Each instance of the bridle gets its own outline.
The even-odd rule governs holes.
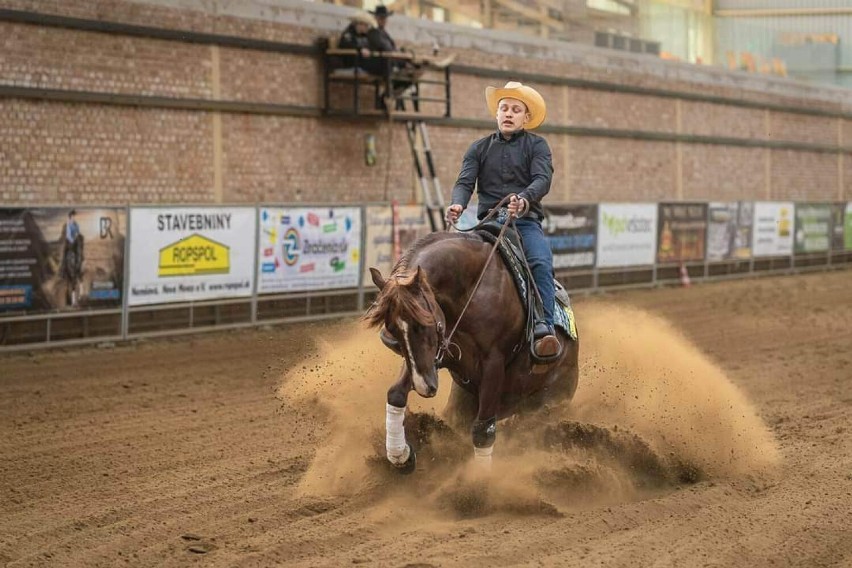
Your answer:
[[[440,308],[436,304],[433,300],[435,296],[431,296],[424,291],[420,291],[423,297],[435,322],[435,329],[439,344],[435,359],[435,365],[437,369],[442,367],[444,356],[454,347],[457,353],[457,358],[461,360],[461,350],[458,344],[452,342],[451,339],[463,314],[463,311],[452,330],[449,334],[445,334],[445,317],[442,309],[440,310],[441,318],[438,312]]]

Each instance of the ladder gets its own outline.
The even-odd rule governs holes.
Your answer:
[[[444,216],[445,202],[438,177],[436,175],[428,132],[425,122],[421,120],[410,120],[406,122],[409,145],[411,150],[423,197],[423,202],[432,232],[444,230]],[[424,162],[428,170],[424,169]],[[424,156],[421,160],[421,151]]]

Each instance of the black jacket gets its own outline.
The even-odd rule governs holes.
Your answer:
[[[522,130],[506,141],[498,131],[473,143],[465,154],[460,172],[452,193],[452,204],[459,204],[466,208],[476,185],[479,197],[478,218],[482,218],[507,195],[514,193],[528,201],[530,205],[528,216],[543,220],[542,198],[550,191],[553,173],[551,151],[545,139],[535,134]]]

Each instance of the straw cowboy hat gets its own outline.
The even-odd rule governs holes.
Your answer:
[[[364,23],[372,27],[377,27],[377,22],[373,16],[369,13],[365,11],[359,11],[350,17],[350,22],[360,23]]]
[[[489,87],[486,88],[486,100],[489,111],[493,116],[496,116],[499,101],[504,98],[513,98],[521,101],[526,105],[527,109],[531,116],[530,121],[526,124],[525,128],[529,130],[535,129],[544,122],[546,115],[546,105],[544,100],[540,94],[534,89],[519,82],[509,81],[503,88]]]

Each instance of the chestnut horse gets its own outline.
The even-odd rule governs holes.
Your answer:
[[[388,460],[402,471],[409,472],[415,468],[415,453],[405,439],[403,423],[409,393],[412,389],[424,397],[435,397],[438,387],[438,367],[447,368],[454,381],[444,416],[455,426],[471,428],[475,460],[489,466],[496,437],[496,421],[521,411],[540,407],[546,401],[573,397],[578,381],[578,343],[560,329],[556,329],[564,348],[558,359],[535,372],[526,334],[527,317],[512,276],[501,259],[489,257],[493,245],[474,233],[438,232],[423,237],[409,249],[386,280],[377,269],[371,268],[372,279],[381,292],[364,317],[370,326],[384,326],[395,342],[385,340],[405,359],[398,378],[388,391],[386,411],[386,447]]]

